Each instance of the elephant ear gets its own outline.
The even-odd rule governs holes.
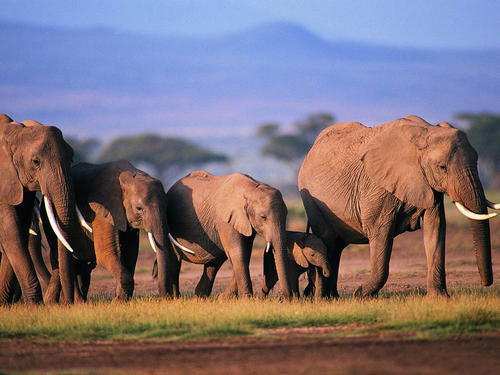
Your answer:
[[[104,218],[118,230],[123,231],[127,229],[128,224],[124,207],[122,186],[120,180],[120,175],[124,170],[115,164],[117,163],[110,163],[99,165],[95,165],[88,163],[79,163],[72,168],[75,185],[78,191],[84,192],[80,196],[84,196],[91,209],[96,215]]]
[[[434,194],[422,170],[420,163],[420,153],[426,151],[428,127],[424,125],[425,121],[417,117],[413,116],[371,130],[376,133],[361,146],[361,158],[366,172],[371,181],[396,196],[399,200],[420,208],[431,208],[434,204]]]
[[[297,264],[303,268],[307,268],[309,267],[309,263],[306,257],[303,252],[303,247],[301,248],[296,242],[293,246],[292,253],[294,260]]]
[[[13,161],[11,148],[11,144],[16,144],[19,140],[17,136],[20,125],[15,123],[6,115],[2,115],[0,119],[2,123],[0,123],[0,174],[1,178],[0,187],[0,204],[19,205],[23,200],[23,188]]]
[[[230,180],[225,183],[225,187],[221,189],[221,193],[218,198],[218,213],[223,221],[232,225],[236,231],[245,236],[251,236],[253,231],[247,212],[247,203],[248,203],[243,191],[232,184],[232,180]]]

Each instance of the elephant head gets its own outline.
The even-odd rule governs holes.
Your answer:
[[[73,154],[72,148],[65,141],[60,130],[53,126],[46,126],[36,121],[28,120],[23,123],[17,123],[5,115],[0,115],[0,169],[3,179],[10,182],[0,185],[0,203],[17,205],[23,202],[23,196],[25,191],[33,192],[38,191],[43,194],[46,208],[54,231],[66,248],[71,251],[75,251],[75,256],[86,260],[93,258],[90,253],[79,253],[85,248],[71,244],[79,236],[81,231],[78,224],[73,186],[70,170]]]
[[[487,207],[499,208],[487,200],[478,174],[477,163],[478,155],[467,139],[466,134],[447,123],[443,123],[433,126],[417,116],[410,116],[382,126],[373,130],[373,136],[364,143],[361,157],[366,172],[371,180],[394,195],[400,200],[415,207],[426,209],[433,207],[439,194],[447,194],[463,214],[471,220],[474,247],[479,271],[483,285],[490,286],[493,281],[491,254],[490,232],[488,219],[497,214],[488,214]]]
[[[291,255],[296,263],[303,268],[307,268],[311,265],[321,268],[324,277],[329,277],[331,273],[331,270],[327,255],[327,249],[323,242],[319,238],[312,234],[301,233],[301,236],[292,243]]]
[[[290,272],[286,259],[287,255],[286,240],[286,225],[287,209],[280,192],[274,188],[256,181],[245,175],[235,174],[225,183],[230,190],[223,188],[221,197],[218,201],[218,210],[223,221],[232,225],[236,231],[245,236],[251,236],[254,232],[264,238],[267,243],[266,250],[273,249],[275,254],[276,266],[282,294],[287,298],[291,296],[290,281]]]
[[[161,182],[136,168],[128,161],[122,160],[99,165],[80,163],[73,168],[76,183],[85,185],[78,188],[83,194],[79,194],[80,204],[88,203],[96,215],[102,216],[119,231],[126,231],[128,226],[146,231],[152,247],[155,252],[159,248],[164,249],[168,242],[168,229],[166,223],[166,196]]]

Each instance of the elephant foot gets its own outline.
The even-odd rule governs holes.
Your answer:
[[[450,297],[450,296],[446,289],[429,289],[427,293],[427,297],[432,298],[442,298],[449,299]]]
[[[376,298],[378,295],[378,290],[374,290],[367,288],[363,288],[363,286],[359,286],[355,291],[353,294],[353,297],[359,299],[363,299]]]

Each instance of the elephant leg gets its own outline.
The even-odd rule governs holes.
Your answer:
[[[28,246],[30,255],[34,264],[35,269],[42,287],[42,290],[46,290],[50,280],[50,273],[45,263],[42,255],[41,236],[40,228],[35,221],[32,226],[33,230],[38,234],[36,235],[30,235],[28,241]]]
[[[239,236],[231,237],[221,236],[221,242],[232,265],[233,271],[237,286],[239,297],[248,297],[253,295],[252,284],[249,268],[250,259],[253,241],[253,237],[250,239],[245,239],[238,235]]]
[[[170,298],[176,298],[180,297],[179,277],[182,261],[181,259],[174,250],[170,243],[165,247],[164,251],[159,251],[156,253],[157,275],[157,279],[159,294],[160,296]]]
[[[388,278],[389,272],[389,263],[392,250],[393,240],[388,229],[381,228],[376,237],[369,239],[370,253],[370,260],[371,270],[370,279],[366,283],[362,285],[355,291],[354,296],[359,297],[376,297],[379,291],[385,284]]]
[[[29,224],[31,216],[28,208],[30,202],[24,202],[19,206],[11,206],[2,204],[0,210],[0,214],[2,218],[0,222],[0,236],[4,252],[2,258],[6,258],[9,262],[21,287],[23,297],[25,302],[32,303],[42,303],[42,293],[40,284],[36,275],[36,272],[28,250],[28,236]],[[31,200],[31,207],[33,202]]]
[[[319,292],[323,298],[339,298],[338,287],[338,279],[341,256],[343,250],[348,244],[340,238],[333,235],[325,237],[323,240],[327,248],[328,261],[331,269],[331,276],[327,278],[317,274],[314,278],[314,272],[308,273],[308,285],[304,293],[305,296],[309,296],[316,295],[316,287],[314,284],[319,281]]]
[[[278,278],[275,261],[273,251],[269,251],[264,253],[263,260],[263,276],[264,274],[263,282],[261,290],[263,296],[267,296],[274,286],[278,280]]]
[[[77,269],[76,282],[78,287],[78,291],[80,294],[79,298],[81,297],[82,301],[87,301],[88,294],[91,278],[92,268],[85,264],[79,263],[76,268]],[[75,290],[77,290],[76,288],[75,286]]]
[[[204,267],[203,273],[195,289],[195,294],[200,297],[207,297],[211,294],[217,272],[224,263],[228,257],[224,257],[219,258],[215,259],[210,262],[205,264]]]
[[[133,278],[129,271],[121,262],[121,257],[119,245],[119,232],[109,223],[105,219],[97,216],[93,223],[93,231],[94,245],[97,262],[105,267],[105,269],[112,273],[116,284],[115,299],[122,300],[127,300],[132,296],[133,290]]]
[[[238,296],[243,297],[250,297],[253,293],[251,279],[248,264],[249,260],[246,254],[242,254],[238,252],[229,257],[232,264],[233,270],[238,292]]]
[[[236,278],[233,271],[233,274],[229,284],[226,287],[224,291],[221,295],[222,298],[227,299],[234,298],[238,297],[238,287],[237,283]]]
[[[445,258],[445,247],[446,227],[445,212],[442,200],[438,205],[425,211],[423,218],[424,243],[427,261],[427,290],[430,295],[435,295],[449,297],[446,285]]]
[[[134,279],[135,269],[137,261],[139,249],[139,230],[135,229],[129,229],[124,232],[119,232],[119,238],[120,260],[121,263],[127,271],[128,274],[131,279],[129,282],[131,286],[123,285],[123,289],[129,288],[130,292],[130,297],[132,297],[134,289]]]
[[[13,269],[9,261],[5,255],[1,258],[0,267],[0,305],[5,305],[14,302],[14,297],[19,286],[18,282]]]
[[[304,289],[303,293],[304,297],[310,297],[314,295],[316,295],[317,287],[317,276],[314,269],[313,268],[309,268],[306,272],[307,272],[307,275],[308,283]],[[324,281],[323,283],[323,290],[324,288]]]
[[[43,297],[45,304],[54,304],[59,302],[60,300],[62,290],[61,285],[61,281],[59,275],[59,269],[54,269],[51,274],[51,276]]]

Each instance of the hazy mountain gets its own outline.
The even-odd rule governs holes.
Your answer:
[[[102,28],[84,29],[55,28],[5,22],[0,22],[0,98],[1,110],[21,119],[31,117],[58,124],[71,134],[107,136],[124,132],[155,131],[215,139],[229,135],[250,134],[257,123],[268,120],[289,122],[315,110],[332,111],[341,120],[354,119],[372,123],[397,117],[409,113],[416,113],[433,120],[448,119],[459,110],[497,110],[500,99],[500,51],[448,50],[443,51],[396,48],[344,41],[334,42],[323,40],[302,27],[287,23],[272,23],[226,36],[209,38],[161,37],[124,33]]]

